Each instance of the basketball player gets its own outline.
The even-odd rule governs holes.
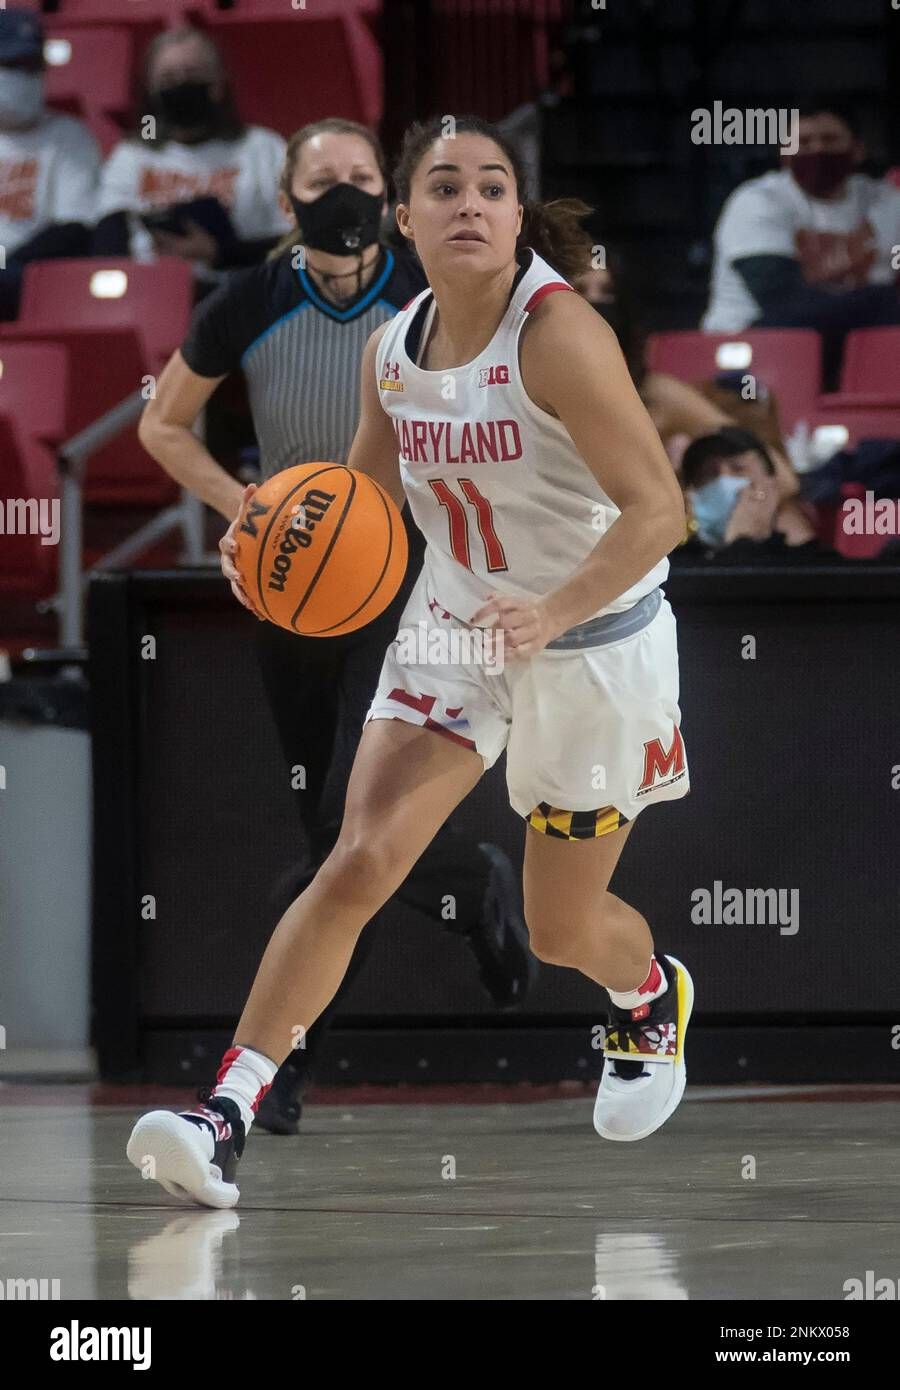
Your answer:
[[[408,665],[389,647],[352,771],[339,840],[312,883],[281,919],[268,945],[240,1023],[205,1105],[189,1113],[153,1112],[137,1122],[127,1149],[133,1164],[147,1164],[167,1191],[211,1207],[236,1204],[235,1168],[253,1117],[295,1026],[309,1027],[340,985],[361,926],[395,889],[444,821],[506,747],[510,803],[525,821],[524,905],[533,951],[542,960],[577,969],[609,992],[611,1012],[593,1125],[608,1141],[638,1141],[661,1127],[678,1105],[685,1085],[684,1039],[694,995],[690,975],[675,958],[657,953],[645,918],[607,890],[635,817],[649,804],[684,796],[689,780],[680,729],[675,621],[659,588],[686,523],[679,488],[652,422],[641,404],[611,330],[558,272],[576,274],[588,251],[571,205],[523,205],[521,171],[515,153],[495,127],[466,116],[448,137],[441,118],[408,130],[397,172],[398,226],[417,249],[430,285],[368,341],[362,364],[360,423],[348,464],[371,474],[401,503],[405,494],[427,542],[425,564],[400,624],[453,636],[479,628],[504,636],[504,672],[469,663]]]
[[[267,262],[232,277],[197,309],[186,339],[167,365],[139,426],[143,444],[167,472],[231,522],[241,515],[242,500],[252,496],[221,466],[192,431],[197,416],[225,377],[244,371],[264,480],[290,465],[325,459],[344,462],[357,428],[360,361],[370,333],[398,312],[426,282],[412,255],[398,256],[379,239],[388,170],[380,144],[368,128],[341,118],[325,118],[295,131],[288,142],[280,192],[281,210],[298,221]],[[306,886],[337,840],[347,780],[384,657],[421,566],[424,542],[405,511],[411,560],[399,593],[383,614],[362,630],[326,640],[300,636],[264,622],[253,625],[254,647],[287,767],[305,769],[305,788],[295,798],[310,848],[311,864],[292,876],[291,890],[279,910]],[[476,842],[446,825],[399,889],[397,898],[437,925],[462,937],[474,956],[483,985],[498,1007],[522,1003],[537,968],[530,954],[512,862],[496,845]],[[263,1127],[278,1135],[298,1132],[302,1101],[339,996],[331,1006],[289,1052],[256,1118]],[[222,541],[222,567],[241,603],[253,609],[237,580],[232,526]],[[362,968],[374,942],[372,930],[361,935],[340,991],[342,995]],[[443,920],[444,895],[453,892],[457,917]]]

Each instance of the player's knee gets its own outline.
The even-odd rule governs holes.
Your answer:
[[[329,891],[339,896],[355,900],[390,896],[398,882],[402,881],[408,867],[395,847],[385,841],[382,836],[374,834],[342,834],[320,872],[324,872],[328,880]]]
[[[531,951],[542,963],[566,966],[575,966],[581,954],[576,933],[562,926],[558,920],[538,913],[529,914],[526,906],[526,922],[529,933]]]

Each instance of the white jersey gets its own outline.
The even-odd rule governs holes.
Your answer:
[[[444,371],[423,370],[406,352],[406,338],[417,312],[429,301],[420,342],[425,344],[435,309],[431,289],[424,290],[390,321],[378,346],[376,367],[380,398],[398,436],[400,473],[413,517],[427,541],[424,566],[432,598],[465,623],[493,592],[540,597],[560,587],[587,557],[619,514],[578,452],[563,424],[533,403],[524,389],[519,364],[519,336],[528,314],[549,292],[573,288],[531,249],[525,249],[525,265],[500,324],[486,348],[468,364]],[[664,558],[644,577],[591,617],[625,611],[660,584],[669,572]]]

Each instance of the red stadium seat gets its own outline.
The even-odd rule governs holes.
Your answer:
[[[314,4],[307,10],[282,8],[254,14],[244,8],[208,15],[204,27],[218,45],[232,77],[238,109],[245,120],[272,128],[286,136],[304,124],[328,115],[343,116],[376,127],[382,116],[382,53],[368,24],[356,7]]]
[[[123,137],[125,120],[131,101],[134,41],[132,33],[125,27],[116,28],[79,26],[71,28],[54,24],[47,27],[45,47],[47,100],[51,106],[83,119],[91,130],[105,154]]]
[[[810,429],[825,426],[841,426],[847,431],[845,447],[852,448],[862,441],[869,439],[891,439],[900,440],[900,401],[892,405],[877,402],[870,404],[867,399],[835,394],[820,397],[818,404],[809,421]]]
[[[68,386],[68,355],[63,347],[47,343],[31,344],[0,340],[0,419],[5,419],[19,437],[55,447],[64,440],[66,432],[66,406]]]
[[[867,533],[858,534],[847,529],[847,522],[842,503],[836,509],[833,544],[835,550],[845,558],[866,560],[876,557],[895,537],[900,536],[900,528],[894,528],[893,534],[875,534],[873,529],[868,529]],[[866,489],[862,483],[849,482],[841,485],[841,494],[844,502],[855,498],[865,506],[866,500]],[[896,505],[894,515],[900,508],[900,500]]]
[[[67,25],[71,23],[110,24],[151,24],[155,26],[170,26],[196,18],[212,6],[204,0],[61,0],[58,10],[59,21]]]
[[[133,393],[149,385],[147,378],[157,376],[169,355],[183,341],[192,308],[193,282],[188,264],[170,257],[152,264],[100,259],[64,260],[31,263],[25,268],[19,321],[6,327],[0,338],[0,353],[8,342],[51,342],[63,346],[70,356],[65,428],[69,438]],[[161,505],[176,496],[175,484],[144,451],[137,440],[136,427],[131,427],[96,453],[88,464],[85,494],[87,501]]]
[[[42,538],[34,529],[28,534],[13,534],[9,501],[25,500],[30,510],[58,499],[58,484],[54,456],[51,450],[39,442],[19,437],[8,420],[0,415],[0,502],[4,508],[4,532],[0,546],[0,596],[34,600],[49,596],[54,590],[58,559],[58,545],[42,544]]]
[[[845,341],[841,377],[841,394],[880,398],[900,404],[900,326],[857,330],[848,334]]]
[[[811,330],[753,329],[733,334],[709,334],[694,330],[650,335],[647,342],[647,364],[650,369],[668,373],[690,383],[707,380],[724,370],[739,370],[758,377],[776,396],[782,428],[789,434],[799,420],[812,418],[821,386],[821,346],[819,335]]]

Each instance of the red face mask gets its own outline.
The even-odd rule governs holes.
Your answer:
[[[852,151],[795,154],[786,162],[793,177],[802,190],[812,197],[828,197],[836,190],[847,176],[853,172],[855,161]]]

